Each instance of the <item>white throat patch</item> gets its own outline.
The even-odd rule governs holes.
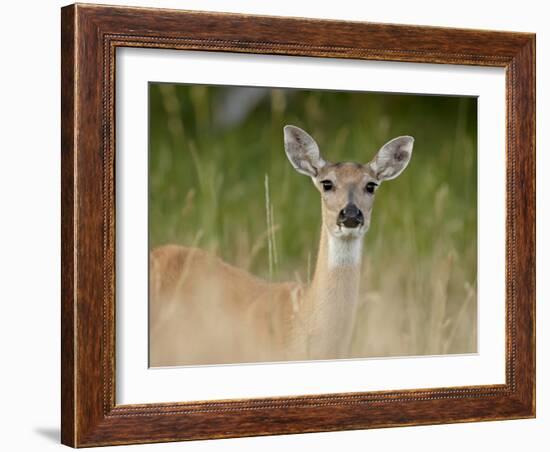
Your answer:
[[[363,239],[362,237],[344,238],[336,238],[329,234],[328,245],[328,267],[332,268],[340,266],[354,266],[359,264],[362,257],[362,247]]]

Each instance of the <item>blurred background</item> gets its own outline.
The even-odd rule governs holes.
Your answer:
[[[149,88],[149,230],[151,247],[169,243],[200,247],[220,256],[227,262],[268,280],[309,282],[315,264],[321,221],[319,194],[308,178],[297,173],[286,159],[283,143],[283,126],[289,123],[303,128],[315,138],[326,160],[368,162],[385,142],[402,134],[416,137],[412,161],[399,178],[383,184],[377,192],[370,228],[365,239],[361,301],[353,341],[353,357],[402,356],[477,352],[477,99],[469,97],[434,96],[238,87],[223,87],[150,83]]]

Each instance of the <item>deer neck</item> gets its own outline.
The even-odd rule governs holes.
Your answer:
[[[343,356],[349,352],[358,300],[362,249],[362,237],[355,237],[337,238],[331,235],[323,223],[321,230],[320,244],[315,271],[311,284],[306,293],[304,311],[306,320],[304,321],[307,333],[307,346],[310,357],[320,359],[328,359]]]

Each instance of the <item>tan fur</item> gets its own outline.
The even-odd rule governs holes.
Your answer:
[[[370,164],[347,163],[331,164],[320,157],[316,143],[308,134],[292,125],[285,128],[285,146],[289,159],[298,172],[310,176],[321,195],[322,223],[316,267],[311,284],[307,287],[294,282],[270,283],[230,265],[200,249],[169,245],[154,249],[150,256],[150,366],[162,366],[318,359],[331,359],[349,356],[358,298],[363,235],[369,227],[374,195],[365,193],[365,184],[395,178],[408,163],[412,149],[412,137],[400,137],[385,145]],[[351,202],[363,212],[364,224],[349,229],[338,222],[338,214]],[[333,181],[334,189],[327,192],[322,188],[325,179]]]
[[[169,245],[153,249],[150,259],[150,366],[162,366],[190,364],[227,363],[287,359],[290,334],[287,328],[280,325],[291,325],[294,312],[292,300],[300,298],[301,287],[295,283],[270,284],[199,249]]]
[[[323,224],[316,267],[310,287],[306,287],[294,282],[270,283],[226,263],[203,250],[172,245],[163,246],[152,251],[150,266],[151,277],[150,338],[150,365],[157,366],[195,364],[318,359],[330,359],[344,356],[348,353],[355,317],[359,284],[360,262],[353,265],[340,265],[331,269],[329,258],[329,241],[333,239],[329,231],[336,223],[336,216],[346,202],[348,192],[363,184],[367,171],[352,164],[342,164],[328,167],[322,176],[336,179],[346,189],[331,199],[323,198],[322,207]],[[356,236],[341,238],[347,241],[362,241],[362,231]],[[361,203],[365,213],[371,209],[368,200]]]

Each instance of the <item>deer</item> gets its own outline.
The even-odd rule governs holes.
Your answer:
[[[310,283],[266,281],[232,265],[201,249],[171,244],[158,247],[150,251],[149,362],[150,367],[186,365],[316,360],[345,358],[349,356],[358,304],[364,236],[369,229],[375,196],[382,183],[397,178],[408,165],[412,155],[414,137],[401,135],[383,145],[371,161],[365,164],[350,162],[331,163],[322,157],[318,144],[307,132],[296,126],[286,125],[284,129],[284,149],[292,167],[300,174],[309,177],[321,198],[321,230],[316,262]]]

